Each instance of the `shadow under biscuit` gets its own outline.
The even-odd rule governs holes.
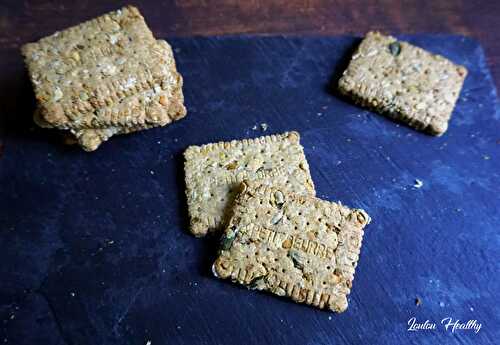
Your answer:
[[[363,38],[357,37],[352,44],[346,51],[344,55],[342,56],[341,60],[336,63],[333,70],[328,82],[325,86],[325,92],[330,94],[343,100],[347,100],[347,98],[339,92],[338,87],[338,82],[341,77],[343,73],[347,68],[351,60],[353,54],[354,54]]]

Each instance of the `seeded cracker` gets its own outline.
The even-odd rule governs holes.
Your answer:
[[[439,55],[432,54],[420,48],[405,42],[397,41],[393,36],[386,36],[376,32],[369,32],[358,48],[345,72],[339,81],[339,88],[341,92],[347,95],[361,105],[370,108],[395,120],[403,122],[416,129],[435,135],[442,135],[446,130],[467,73],[466,68],[456,64]]]
[[[154,49],[159,54],[163,54],[164,58],[160,59],[157,63],[163,63],[168,68],[168,72],[164,77],[162,81],[138,92],[133,86],[138,81],[133,76],[128,79],[127,96],[118,101],[86,113],[82,113],[77,117],[73,118],[71,122],[60,123],[47,121],[47,116],[43,116],[43,105],[39,103],[38,118],[46,123],[46,127],[52,127],[60,129],[99,128],[105,128],[110,126],[133,127],[148,125],[162,126],[170,122],[171,118],[167,114],[168,104],[171,100],[172,94],[176,88],[182,87],[182,78],[176,69],[175,62],[172,50],[168,43],[159,39],[154,46],[149,46],[152,52]],[[80,98],[88,99],[81,94]],[[49,120],[53,117],[48,116]]]
[[[164,125],[182,118],[186,115],[186,110],[184,106],[184,99],[182,91],[182,77],[177,73],[178,81],[174,86],[175,88],[170,96],[168,95],[168,101],[160,102],[160,111],[165,114],[163,123],[159,124],[150,123],[142,124],[137,124],[133,126],[121,126],[118,124],[100,128],[90,128],[70,129],[70,131],[76,138],[79,145],[86,151],[95,151],[103,142],[108,140],[111,136],[119,134],[125,134],[155,127],[160,125]],[[142,112],[148,111],[148,107],[158,101],[158,97],[153,96],[147,100],[141,99],[140,104],[144,106],[135,111]],[[42,119],[37,108],[34,114],[34,120],[37,125],[43,128],[53,128],[53,126]],[[159,98],[163,97],[167,100],[167,96],[160,94]],[[142,97],[140,94],[136,98]]]
[[[163,41],[156,41],[136,8],[126,7],[44,38],[37,42],[25,45],[22,49],[39,105],[40,114],[45,121],[56,126],[78,126],[87,122],[89,115],[93,117],[92,127],[104,120],[106,125],[110,125],[109,113],[102,114],[101,110],[137,93],[160,87],[164,88],[168,86],[173,58],[168,44]]]
[[[347,296],[350,292],[359,256],[364,228],[370,221],[370,217],[362,210],[353,210],[339,204],[321,200],[312,196],[299,196],[280,189],[244,181],[243,190],[236,198],[232,214],[222,239],[220,253],[213,266],[213,271],[216,276],[223,279],[229,279],[253,289],[269,291],[280,296],[287,296],[298,302],[338,312],[346,311],[348,305]]]
[[[277,185],[288,191],[293,191],[298,194],[315,194],[314,185],[311,178],[308,165],[300,141],[299,132],[287,132],[282,134],[259,137],[259,138],[209,144],[202,146],[191,146],[184,152],[185,162],[185,175],[187,200],[190,218],[190,230],[196,236],[203,236],[210,232],[220,229],[224,226],[228,209],[231,205],[242,181],[246,179],[258,179],[262,183],[268,185]]]
[[[87,129],[71,130],[71,133],[76,137],[79,144],[84,150],[89,151],[95,150],[104,142],[108,140],[111,136],[121,134],[126,134],[155,127],[157,125],[148,124],[143,125],[139,125],[135,127],[121,127],[117,126],[100,129]],[[167,113],[170,120],[166,123],[180,119],[186,115],[186,110],[183,104],[183,97],[181,88],[179,87],[173,94],[172,100],[166,107],[168,108]]]
[[[35,122],[41,127],[68,130],[77,138],[77,142],[87,151],[95,150],[103,141],[116,134],[122,134],[165,125],[186,116],[182,91],[182,77],[177,71],[172,49],[166,41],[155,39],[136,7],[129,6],[120,10],[112,12],[44,38],[35,43],[26,44],[22,49],[38,103],[34,118]]]

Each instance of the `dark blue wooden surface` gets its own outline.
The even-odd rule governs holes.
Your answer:
[[[249,37],[172,39],[180,71],[184,77],[188,118],[170,126],[112,139],[92,155],[60,144],[54,132],[34,128],[29,120],[33,106],[29,83],[18,62],[16,75],[9,75],[14,89],[9,95],[17,101],[3,114],[0,169],[0,343],[13,344],[177,344],[446,344],[495,344],[500,337],[499,289],[500,204],[500,116],[496,94],[480,45],[471,39],[453,36],[412,36],[404,38],[466,66],[470,71],[447,134],[439,138],[424,135],[346,102],[330,91],[359,40],[354,38],[319,38]],[[235,138],[253,137],[288,130],[299,130],[319,197],[366,209],[374,220],[367,230],[347,312],[335,315],[262,293],[257,293],[214,278],[209,271],[216,247],[216,239],[197,239],[188,234],[184,192],[182,151],[189,145]],[[475,319],[482,323],[481,331],[444,331],[438,322],[447,316],[464,320]],[[437,331],[407,332],[407,322],[411,317],[438,323]],[[416,178],[424,181],[421,189],[413,187]],[[261,122],[269,125],[265,134],[260,128]],[[415,306],[417,296],[423,304]]]

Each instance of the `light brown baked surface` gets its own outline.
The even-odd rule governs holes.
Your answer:
[[[150,90],[156,90],[157,93],[171,91],[176,78],[175,64],[171,48],[166,41],[159,40],[131,42],[123,47],[114,47],[118,44],[96,42],[87,49],[106,49],[98,44],[111,46],[115,49],[95,57],[92,53],[88,59],[76,58],[84,48],[79,44],[68,46],[66,40],[56,41],[63,34],[56,36],[50,45],[43,39],[37,43],[31,43],[23,47],[22,49],[39,106],[41,118],[59,128],[93,127],[115,125],[133,125],[162,121],[154,111],[143,113],[135,111],[142,104],[129,102],[137,95],[147,96]],[[98,36],[111,37],[107,34],[98,31],[93,34]],[[119,110],[115,109],[121,104],[126,105]]]
[[[117,126],[111,126],[106,128],[92,129],[71,129],[70,131],[75,137],[79,145],[86,151],[94,151],[104,142],[110,139],[114,135],[127,134],[160,126],[161,125],[150,124],[146,124],[142,125],[138,125],[134,127],[127,126],[123,127]],[[168,121],[162,125],[164,125],[182,118],[186,116],[186,110],[183,103],[183,96],[181,87],[179,86],[174,92],[167,107],[166,113],[168,116]]]
[[[359,46],[352,58],[348,67],[339,81],[339,90],[361,105],[375,110],[395,120],[405,123],[414,128],[435,135],[441,135],[447,130],[449,121],[462,87],[467,71],[465,67],[458,65],[439,55],[434,54],[390,36],[383,35],[377,32],[369,32]]]
[[[370,218],[365,211],[349,209],[343,205],[322,200],[312,196],[297,195],[280,189],[245,181],[242,185],[243,190],[236,198],[229,223],[222,238],[220,254],[213,266],[213,272],[218,278],[229,279],[253,289],[268,291],[281,296],[287,296],[298,302],[338,312],[345,311],[348,305],[347,296],[350,292],[359,256],[365,226],[370,222]]]
[[[92,151],[114,134],[123,134],[159,126],[163,126],[186,115],[182,90],[182,78],[177,70],[171,46],[165,40],[156,40],[147,26],[144,19],[135,7],[129,6],[62,31],[21,47],[37,99],[37,109],[34,115],[35,122],[41,127],[68,130],[77,138],[77,142],[87,151]]]
[[[100,128],[88,128],[70,129],[68,130],[75,139],[77,144],[78,144],[86,151],[90,152],[95,150],[104,142],[110,139],[113,135],[126,134],[159,126],[160,125],[148,124],[143,125],[129,126],[119,126],[119,125]],[[168,120],[161,125],[164,125],[182,118],[186,116],[186,109],[184,106],[184,99],[182,91],[182,78],[171,96],[165,110],[168,116]],[[38,109],[34,112],[34,122],[39,126],[43,128],[54,128],[52,125],[44,121],[40,116]]]
[[[293,191],[298,194],[315,194],[314,184],[311,178],[308,164],[300,140],[300,135],[296,132],[286,132],[286,133],[255,138],[216,143],[199,146],[191,146],[184,152],[185,162],[185,170],[186,192],[190,221],[190,230],[196,236],[203,236],[210,232],[221,230],[227,218],[227,213],[233,201],[241,181],[245,179],[259,179],[263,184],[281,186],[286,190]]]

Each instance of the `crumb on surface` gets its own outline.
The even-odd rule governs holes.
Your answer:
[[[268,124],[266,123],[261,123],[260,126],[263,131],[266,131],[268,128]]]
[[[418,297],[416,297],[415,301],[415,305],[418,306],[420,306],[422,304],[422,300]]]
[[[415,183],[414,183],[413,187],[417,188],[421,188],[423,185],[423,181],[419,179],[415,179]]]

